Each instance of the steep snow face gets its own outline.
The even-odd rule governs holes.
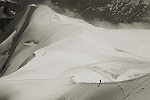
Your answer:
[[[56,13],[48,7],[44,6],[30,6],[25,10],[23,12],[21,16],[17,16],[13,22],[14,27],[9,27],[7,33],[11,32],[12,34],[4,41],[0,45],[0,60],[1,76],[5,76],[0,79],[0,98],[10,98],[13,100],[28,100],[32,98],[32,100],[41,100],[45,99],[56,100],[100,100],[98,99],[107,100],[111,100],[113,99],[105,95],[106,99],[103,98],[104,94],[99,95],[102,97],[97,96],[97,98],[91,99],[84,97],[85,96],[92,96],[88,90],[92,90],[94,94],[92,95],[97,95],[96,91],[101,94],[103,89],[106,93],[110,93],[109,88],[111,91],[111,97],[115,97],[114,100],[122,100],[125,94],[127,97],[133,91],[138,88],[139,84],[143,82],[148,79],[149,75],[143,78],[140,78],[138,83],[135,79],[130,85],[125,85],[120,83],[116,84],[109,85],[110,82],[115,82],[126,81],[132,79],[138,78],[147,74],[150,72],[150,55],[148,55],[150,48],[150,37],[149,30],[109,30],[102,28],[95,27],[81,20],[69,18],[62,15]],[[87,91],[82,97],[80,94],[83,92],[80,87]],[[100,82],[104,84],[104,86],[97,90],[97,86],[99,87]],[[133,82],[135,85],[132,89],[128,90],[129,86],[133,85]],[[90,86],[89,83],[96,83],[92,86]],[[74,84],[78,84],[72,88],[71,88]],[[77,83],[83,83],[83,86],[79,84]],[[9,86],[12,92],[7,88]],[[115,95],[120,92],[119,96]],[[115,92],[117,88],[119,92]],[[17,18],[18,17],[19,21],[16,21]],[[74,93],[72,95],[68,93]],[[43,95],[43,90],[45,92]],[[109,89],[106,89],[107,86]]]
[[[25,65],[33,58],[40,58],[45,67],[47,65],[46,71],[55,73],[52,77],[59,73],[61,76],[72,77],[74,76],[74,80],[78,82],[99,82],[99,80],[103,80],[103,82],[116,81],[121,81],[141,76],[149,72],[149,55],[147,55],[148,50],[150,49],[147,45],[149,44],[149,30],[109,30],[101,28],[98,28],[88,24],[81,20],[69,18],[62,15],[56,13],[47,7],[43,6],[38,7],[34,6],[29,6],[24,12],[24,13],[16,27],[14,32],[4,41],[1,44],[1,66],[2,76],[10,74],[16,71],[24,65]],[[57,63],[57,67],[61,65],[60,72],[51,71],[48,66],[56,66],[55,62]],[[42,52],[43,50],[47,52],[44,58],[35,56],[40,54],[35,52]],[[59,64],[59,58],[63,58]],[[54,60],[54,56],[58,56]],[[45,59],[49,59],[47,63]],[[57,69],[56,67],[51,69]],[[66,73],[63,75],[64,71]],[[82,66],[79,68],[77,67]]]

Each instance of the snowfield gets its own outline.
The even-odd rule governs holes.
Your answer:
[[[95,27],[81,20],[77,19],[69,18],[63,15],[58,14],[49,8],[45,6],[36,6],[34,5],[27,8],[19,14],[14,19],[7,28],[3,37],[0,41],[1,41],[0,48],[0,69],[1,73],[0,84],[0,100],[70,100],[148,100],[150,97],[150,57],[149,53],[150,49],[150,31],[148,30],[137,29],[125,30],[110,30],[98,27]]]

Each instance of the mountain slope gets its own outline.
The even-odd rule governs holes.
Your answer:
[[[19,15],[15,18],[21,19],[19,21],[14,19],[12,26],[14,23],[14,27],[8,27],[8,34],[7,38],[1,43],[0,48],[0,66],[1,70],[0,89],[0,100],[28,100],[32,98],[32,100],[100,100],[98,99],[107,100],[123,100],[121,99],[129,100],[140,100],[141,97],[143,100],[147,100],[150,96],[146,93],[149,91],[149,83],[150,61],[149,63],[150,57],[148,54],[150,49],[149,45],[150,41],[149,36],[150,38],[149,30],[109,30],[102,28],[95,27],[81,20],[69,18],[63,15],[58,14],[49,8],[45,6],[34,6],[30,6]]]

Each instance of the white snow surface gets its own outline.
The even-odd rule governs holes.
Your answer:
[[[13,37],[19,35],[19,31],[26,22],[25,20],[28,19],[29,20],[29,24],[26,28],[12,56],[10,61],[8,62],[9,66],[5,71],[2,76],[3,76],[0,80],[0,100],[30,100],[32,97],[32,100],[101,100],[144,100],[148,100],[149,96],[150,95],[143,94],[150,89],[149,83],[150,61],[149,63],[150,57],[149,53],[150,49],[150,31],[148,30],[137,29],[123,30],[110,30],[98,27],[95,27],[81,20],[77,19],[69,18],[63,15],[58,14],[49,8],[45,6],[38,6],[29,19],[26,16],[30,10],[30,6],[26,11],[23,16],[18,27],[5,41],[0,44],[0,69],[3,65],[8,56],[8,53],[4,54],[2,53],[10,47],[12,42]],[[142,89],[142,93],[137,95],[136,97],[134,91],[139,91],[136,89],[141,89],[140,84],[145,82],[149,85],[145,85],[149,88]],[[110,94],[110,96],[106,95]],[[144,95],[144,99],[142,96]]]

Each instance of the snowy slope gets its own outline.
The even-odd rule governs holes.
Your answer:
[[[8,27],[7,34],[12,34],[4,40],[0,45],[0,62],[1,74],[2,78],[0,80],[0,100],[30,100],[32,97],[32,100],[101,100],[141,100],[140,98],[144,98],[142,100],[146,100],[150,97],[148,95],[150,86],[149,85],[150,59],[149,51],[150,49],[150,37],[149,30],[109,30],[101,28],[95,27],[81,20],[69,18],[65,16],[56,13],[49,8],[45,6],[30,6],[14,19],[11,25],[15,24],[14,27]],[[100,79],[102,83],[99,83]],[[18,17],[19,21],[16,20]]]

